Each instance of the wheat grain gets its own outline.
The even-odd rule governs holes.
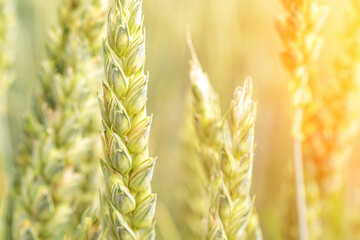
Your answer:
[[[102,137],[105,160],[101,162],[105,183],[106,196],[101,203],[102,207],[106,212],[102,218],[103,236],[107,235],[114,239],[155,239],[155,222],[154,217],[156,200],[157,196],[151,192],[151,182],[156,158],[149,157],[148,150],[148,141],[152,117],[146,115],[146,109],[148,74],[144,74],[145,52],[145,33],[142,20],[142,1],[136,0],[132,1],[116,0],[116,10],[109,13],[108,24],[108,34],[104,46],[105,75],[106,79],[103,83],[103,92],[99,99],[100,110],[104,129]]]

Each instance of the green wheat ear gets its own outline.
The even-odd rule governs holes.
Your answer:
[[[9,194],[10,190],[8,186],[8,183],[11,177],[10,168],[11,145],[9,142],[7,119],[7,93],[10,85],[13,79],[13,72],[12,67],[14,60],[16,31],[15,30],[16,26],[15,6],[14,2],[10,0],[0,0],[0,134],[0,209],[0,240],[11,238],[10,229],[9,229],[12,220],[10,214],[12,206],[11,195]]]
[[[212,86],[210,82],[207,74],[203,72],[199,60],[198,60],[190,38],[188,38],[188,41],[192,56],[190,63],[190,75],[192,95],[192,117],[193,129],[192,133],[197,136],[190,143],[194,145],[198,154],[198,158],[188,160],[188,174],[192,174],[196,181],[189,180],[186,184],[187,194],[190,198],[184,200],[188,202],[188,217],[196,219],[193,226],[188,226],[192,239],[206,238],[209,224],[208,214],[211,203],[209,189],[212,180],[211,180],[219,160],[219,153],[222,142],[222,132],[221,113],[219,97]],[[194,229],[194,225],[200,227],[199,229]]]
[[[59,239],[65,236],[74,238],[75,229],[83,212],[96,196],[97,191],[95,166],[99,155],[96,148],[98,144],[96,123],[101,121],[95,119],[96,101],[91,96],[95,94],[95,90],[97,75],[101,69],[101,64],[93,49],[101,50],[85,31],[84,24],[93,26],[86,31],[95,31],[101,34],[101,24],[90,24],[91,15],[98,16],[103,11],[100,5],[92,5],[96,0],[90,2],[82,0],[63,0],[59,8],[58,22],[51,29],[47,46],[48,56],[44,63],[40,78],[41,84],[31,112],[24,122],[24,138],[16,157],[16,175],[13,187],[16,209],[12,214],[14,221],[12,227],[13,239]]]
[[[155,223],[154,216],[155,212],[156,196],[151,190],[151,182],[156,158],[149,157],[148,150],[148,142],[152,117],[146,115],[146,109],[148,74],[144,74],[145,54],[145,31],[143,26],[142,7],[142,1],[136,0],[131,1],[117,0],[115,9],[109,13],[108,22],[108,31],[106,39],[103,44],[105,68],[105,81],[103,81],[103,91],[99,99],[100,110],[104,127],[102,138],[105,160],[101,162],[105,183],[106,196],[101,203],[102,207],[106,212],[102,222],[103,228],[103,234],[107,234],[115,239],[155,239]]]
[[[207,199],[203,200],[203,222],[201,233],[203,239],[262,239],[262,235],[250,192],[252,177],[252,171],[254,151],[254,131],[256,112],[256,105],[252,99],[252,84],[250,79],[246,80],[243,88],[235,89],[235,98],[231,108],[225,116],[221,116],[219,99],[206,74],[202,70],[189,37],[189,45],[193,58],[190,62],[190,77],[192,85],[194,127],[197,137],[195,141],[201,164],[202,171],[207,175],[202,182],[202,189],[198,189],[199,194],[194,197],[202,197],[201,192],[205,191]],[[199,215],[199,206],[195,206],[193,215]]]
[[[250,194],[252,179],[252,172],[254,157],[254,137],[256,113],[256,104],[252,98],[252,79],[246,78],[244,86],[236,89],[234,93],[234,98],[230,115],[229,125],[225,125],[224,132],[225,143],[220,153],[220,165],[222,177],[222,190],[223,196],[220,196],[219,203],[219,211],[228,239],[262,239],[262,235],[256,213],[253,204],[253,199]]]

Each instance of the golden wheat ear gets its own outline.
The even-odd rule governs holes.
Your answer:
[[[284,68],[289,72],[290,78],[289,86],[291,98],[292,132],[293,138],[293,151],[294,169],[296,188],[296,196],[299,234],[300,240],[319,239],[321,234],[321,223],[319,209],[321,205],[318,192],[318,187],[313,174],[313,168],[312,157],[308,154],[311,147],[309,139],[312,135],[306,129],[310,123],[307,120],[316,106],[318,97],[316,91],[316,85],[318,85],[318,80],[316,77],[319,55],[322,48],[323,41],[319,34],[327,16],[329,10],[327,6],[321,6],[314,0],[299,1],[283,0],[282,4],[287,13],[276,18],[276,27],[284,46],[284,50],[281,54],[281,58]]]

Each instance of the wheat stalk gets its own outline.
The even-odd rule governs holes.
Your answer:
[[[306,166],[308,161],[303,155],[303,145],[308,143],[304,139],[307,137],[304,129],[303,117],[308,115],[313,107],[310,103],[316,83],[316,79],[315,75],[316,69],[316,64],[322,45],[322,40],[318,34],[326,18],[328,10],[327,6],[319,6],[314,0],[300,0],[298,1],[284,0],[282,2],[284,7],[287,11],[287,15],[277,18],[277,28],[284,45],[285,49],[281,56],[285,67],[289,71],[291,79],[290,86],[290,90],[292,98],[292,109],[293,123],[292,132],[294,140],[294,157],[296,182],[298,217],[300,239],[316,239],[320,236],[317,211],[319,205],[318,192],[316,184],[311,173],[312,169],[310,166]],[[306,194],[305,192],[304,185],[303,161],[305,162],[306,174],[310,173],[305,179],[307,188]]]
[[[104,43],[105,79],[103,83],[103,92],[99,99],[100,110],[104,128],[102,138],[105,160],[101,162],[105,183],[106,198],[102,202],[102,208],[107,211],[103,219],[103,234],[115,239],[155,239],[155,225],[154,216],[155,212],[156,196],[151,190],[151,182],[156,158],[149,157],[148,150],[148,142],[152,117],[146,115],[146,109],[148,74],[144,74],[145,52],[145,31],[143,27],[142,8],[142,1],[136,0],[132,1],[116,0],[116,10],[109,13],[108,24],[108,35]]]
[[[59,239],[65,235],[72,236],[75,231],[75,227],[81,216],[85,205],[92,201],[96,194],[96,185],[91,185],[88,175],[94,175],[94,171],[84,172],[84,165],[92,165],[96,160],[96,128],[92,110],[96,103],[91,98],[97,74],[95,69],[100,69],[100,62],[90,55],[91,40],[84,44],[81,40],[86,33],[79,30],[82,24],[88,23],[84,18],[88,13],[93,14],[87,7],[88,1],[78,0],[64,0],[59,9],[59,20],[51,29],[47,46],[48,54],[41,76],[41,88],[34,104],[32,111],[25,121],[24,126],[25,137],[16,159],[16,176],[14,186],[15,191],[16,209],[13,214],[14,221],[12,229],[14,239]],[[91,30],[101,32],[101,27],[97,25]],[[84,176],[88,184],[87,188],[83,188]],[[84,196],[84,198],[77,198],[77,194]],[[100,7],[96,12],[101,12]]]

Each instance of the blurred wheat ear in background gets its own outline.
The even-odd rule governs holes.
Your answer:
[[[131,1],[117,0],[115,9],[109,13],[107,37],[103,44],[104,50],[105,74],[102,93],[99,97],[100,110],[104,129],[102,134],[102,138],[105,161],[101,161],[105,184],[105,197],[102,197],[102,237],[114,239],[155,239],[155,222],[154,218],[156,201],[157,196],[151,191],[151,182],[156,158],[149,157],[148,145],[152,116],[147,116],[146,112],[147,90],[149,75],[144,73],[145,57],[145,30],[143,26],[142,1],[138,0]]]
[[[189,175],[193,174],[186,186],[188,192],[189,199],[186,199],[190,214],[200,222],[199,214],[202,218],[202,223],[195,226],[201,226],[201,232],[190,229],[193,235],[191,239],[199,239],[199,233],[202,239],[262,239],[262,235],[257,217],[250,194],[254,148],[254,124],[256,112],[256,105],[252,99],[252,84],[250,79],[246,80],[243,88],[236,89],[234,102],[225,116],[221,116],[219,97],[211,85],[207,75],[202,70],[188,33],[188,42],[192,56],[190,63],[190,76],[192,87],[192,109],[193,123],[197,138],[193,141],[198,153],[198,159],[186,159],[193,162],[193,167],[188,163]],[[192,185],[192,179],[199,177],[200,183]],[[230,121],[226,120],[230,113]]]
[[[342,48],[340,53],[335,61],[335,68],[336,78],[334,82],[332,90],[337,103],[332,111],[333,115],[332,119],[332,123],[329,127],[334,126],[338,126],[333,137],[341,140],[337,142],[332,149],[334,153],[330,161],[333,163],[339,158],[339,169],[334,168],[336,164],[331,164],[330,170],[335,170],[334,176],[327,174],[326,182],[330,182],[336,188],[330,189],[326,188],[327,192],[334,192],[338,195],[345,192],[340,190],[343,186],[346,175],[345,171],[356,143],[356,136],[359,132],[360,108],[360,2],[351,0],[348,3],[347,9],[344,14],[345,20],[343,24],[345,27],[342,29],[339,41],[341,44]],[[358,212],[359,204],[357,201],[355,209],[349,207],[346,215],[335,215],[339,221],[346,226],[345,231],[347,239],[360,239],[360,217],[353,212]],[[332,202],[330,206],[330,211],[336,211],[336,203]],[[337,122],[340,112],[342,115],[341,120],[342,124],[339,126]],[[349,190],[354,195],[359,194],[358,187],[357,190]],[[322,169],[326,170],[326,164]],[[344,220],[344,217],[347,217],[348,221]],[[340,139],[338,134],[342,134]]]
[[[0,215],[0,240],[5,240],[9,234],[9,221],[11,221],[7,216],[3,216],[2,213],[4,213],[7,206],[11,206],[11,203],[7,203],[7,197],[10,190],[8,185],[11,177],[10,171],[11,173],[10,161],[7,160],[11,157],[10,135],[8,134],[7,113],[7,95],[9,86],[13,80],[14,74],[11,69],[15,55],[14,47],[16,18],[15,17],[15,7],[12,1],[1,0],[0,3]]]
[[[198,157],[184,159],[188,162],[187,167],[188,182],[186,182],[187,198],[182,200],[188,204],[188,218],[193,219],[187,223],[191,234],[191,239],[208,239],[208,213],[210,205],[210,198],[209,189],[211,182],[211,177],[218,161],[222,138],[222,131],[221,114],[219,98],[209,81],[208,77],[202,70],[199,62],[192,47],[191,40],[189,40],[189,45],[194,58],[190,62],[190,73],[192,96],[192,110],[191,115],[193,127],[191,133],[196,136],[195,141],[193,137],[189,138],[189,147],[196,146]],[[192,181],[193,177],[196,181]]]
[[[22,142],[18,144],[15,165],[15,176],[13,181],[11,197],[15,204],[15,209],[11,212],[12,226],[11,236],[6,239],[59,239],[65,235],[72,237],[86,207],[96,198],[98,180],[95,166],[98,160],[99,153],[96,147],[99,143],[97,133],[99,122],[95,117],[96,101],[93,97],[98,76],[101,71],[101,62],[99,56],[101,42],[89,36],[97,35],[102,32],[102,22],[104,12],[98,1],[72,0],[63,0],[58,9],[58,20],[49,31],[49,39],[47,43],[47,57],[44,62],[40,77],[41,86],[36,90],[36,94],[31,111],[24,121]]]
[[[295,152],[294,158],[304,162],[304,170],[306,194],[308,234],[305,227],[301,228],[302,223],[307,224],[301,213],[305,211],[306,206],[301,207],[303,200],[298,201],[298,213],[300,226],[299,233],[301,239],[336,239],[341,237],[329,223],[336,208],[342,209],[334,200],[334,195],[338,195],[343,187],[345,171],[355,136],[357,135],[359,114],[358,108],[359,94],[358,69],[359,60],[358,53],[358,44],[356,37],[358,33],[359,21],[356,16],[358,5],[355,1],[349,16],[343,36],[344,49],[337,59],[335,66],[335,79],[321,81],[321,77],[326,75],[322,72],[318,74],[316,69],[322,42],[318,35],[328,13],[328,6],[319,6],[315,1],[283,1],[283,5],[288,12],[288,16],[277,18],[277,27],[285,48],[282,58],[285,67],[291,75],[290,89],[293,100],[293,132],[295,141],[300,141],[301,151]],[[298,199],[303,193],[299,191],[302,187],[297,178]],[[303,174],[299,170],[299,165],[295,165],[295,175]],[[343,216],[337,216],[338,220],[337,228],[342,225],[341,220]]]
[[[313,170],[308,168],[306,156],[304,156],[303,147],[306,152],[307,137],[304,128],[306,125],[303,120],[308,115],[313,103],[316,98],[314,88],[317,83],[316,70],[319,53],[322,47],[322,40],[318,35],[321,28],[327,16],[328,8],[323,6],[319,6],[316,1],[311,0],[297,1],[284,0],[282,2],[287,14],[278,18],[275,24],[277,28],[285,49],[281,55],[285,69],[290,73],[290,90],[292,102],[291,110],[293,122],[292,131],[294,142],[294,168],[296,188],[297,210],[299,229],[299,237],[301,240],[314,239],[319,239],[321,233],[320,218],[320,208],[321,208],[318,190],[313,174],[309,171]],[[298,238],[295,236],[289,236],[292,238]]]
[[[335,58],[335,62],[332,67],[334,76],[324,83],[318,83],[318,98],[308,115],[305,124],[304,131],[308,137],[304,140],[308,143],[304,152],[309,169],[314,169],[311,173],[316,180],[319,188],[323,207],[323,219],[324,227],[323,236],[327,239],[337,239],[347,237],[350,239],[356,239],[358,237],[344,236],[344,231],[349,232],[343,227],[349,225],[344,218],[344,187],[348,164],[352,154],[354,145],[359,132],[360,108],[360,42],[359,38],[360,34],[360,6],[358,1],[348,1],[347,11],[344,14],[345,21],[342,22],[338,42],[340,47]]]

